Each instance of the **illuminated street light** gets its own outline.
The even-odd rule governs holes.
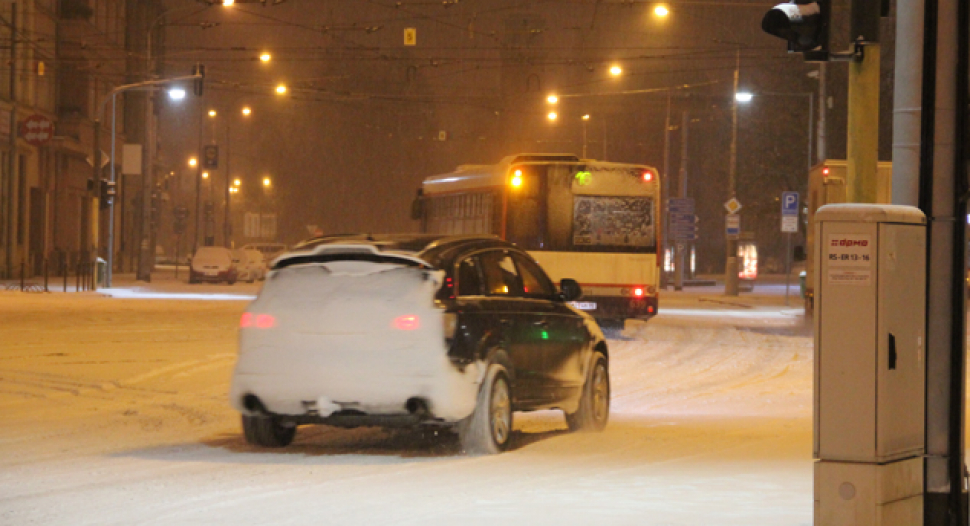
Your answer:
[[[267,63],[265,62],[270,62],[272,58],[271,54],[267,52],[265,52],[261,54],[259,58],[261,62]]]
[[[615,77],[621,75],[623,71],[621,67],[617,65],[614,65],[610,67],[610,74]]]
[[[213,109],[210,109],[208,113],[209,116],[212,117],[216,117],[217,115],[217,111]]]
[[[549,104],[557,104],[559,99],[558,98],[555,94],[550,94],[546,99]]]
[[[233,184],[236,188],[237,187],[241,186],[241,180],[238,178],[236,178],[235,180],[234,178]]]
[[[239,188],[237,187],[232,187],[228,190],[231,194],[235,194],[239,192]]]
[[[287,91],[287,87],[283,84],[281,84],[276,87],[276,92],[279,94],[285,94]]]
[[[272,182],[270,177],[264,177],[262,182],[264,187],[268,187],[267,188],[271,186]]]
[[[232,6],[235,3],[234,0],[223,0],[222,3],[222,5],[228,7],[228,6]]]
[[[186,95],[186,91],[181,88],[173,88],[168,91],[169,96],[171,100],[175,101],[179,101],[184,99]]]
[[[753,98],[753,94],[749,92],[736,92],[735,95],[735,100],[738,102],[745,103],[750,102]]]
[[[202,172],[201,177],[204,179],[208,179],[209,177],[209,173],[207,172]]]
[[[190,167],[194,167],[196,166],[198,162],[197,158],[193,157],[192,157],[188,159],[188,164]]]
[[[586,114],[582,116],[582,120],[587,121],[590,119],[590,115],[588,114]]]
[[[659,4],[653,8],[654,15],[660,18],[666,18],[669,14],[669,10],[664,4]]]
[[[248,107],[243,107],[241,111],[244,116],[250,116],[250,115],[252,112],[251,108],[247,106]]]
[[[555,112],[549,112],[547,116],[548,120],[553,121],[555,121],[558,117],[557,113]]]

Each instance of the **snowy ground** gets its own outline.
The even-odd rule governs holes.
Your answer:
[[[661,317],[610,331],[613,410],[609,427],[602,434],[568,434],[560,412],[516,415],[514,451],[494,457],[466,457],[459,453],[456,439],[370,429],[301,428],[294,445],[282,451],[259,451],[244,444],[237,417],[226,401],[239,314],[258,285],[188,287],[168,278],[140,288],[119,279],[124,288],[113,298],[94,293],[64,294],[0,293],[0,524],[422,524],[431,523],[494,524],[808,525],[812,515],[811,408],[812,335],[797,307],[785,308],[783,296],[749,295],[726,303],[721,296],[694,291],[663,296]],[[198,301],[185,292],[225,294],[230,301]]]

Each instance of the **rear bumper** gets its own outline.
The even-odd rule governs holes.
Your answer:
[[[651,317],[658,314],[658,296],[636,298],[613,296],[588,296],[584,295],[580,300],[574,303],[578,305],[595,303],[596,309],[580,309],[597,318],[636,318]]]
[[[220,272],[214,275],[206,275],[205,273],[192,270],[190,270],[190,276],[191,280],[199,282],[217,282],[230,281],[235,278],[234,272]]]
[[[474,409],[482,374],[479,366],[472,364],[460,371],[442,352],[438,359],[422,360],[420,349],[408,349],[417,363],[402,364],[394,358],[401,352],[393,352],[380,363],[369,362],[365,357],[375,358],[372,353],[358,353],[365,358],[353,364],[354,353],[320,351],[316,349],[301,351],[262,348],[243,352],[234,372],[230,394],[230,404],[244,414],[268,413],[285,416],[298,423],[322,423],[334,425],[392,425],[396,422],[403,422],[407,425],[423,420],[436,420],[449,423],[466,418]],[[301,364],[284,371],[279,364]],[[414,403],[424,406],[416,412]],[[254,405],[252,396],[259,400],[259,405]]]

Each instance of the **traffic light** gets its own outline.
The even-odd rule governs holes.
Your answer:
[[[203,96],[204,92],[205,70],[205,66],[197,62],[193,69],[193,75],[199,75],[199,78],[194,79],[194,84],[193,89],[196,96]]]
[[[831,0],[793,0],[787,3],[776,5],[764,15],[762,22],[762,28],[765,32],[786,40],[790,52],[803,53],[806,61],[827,61],[829,57],[829,22],[831,6]]]
[[[109,208],[117,194],[117,190],[116,183],[112,181],[102,180],[100,184],[100,202],[99,204],[101,209]]]

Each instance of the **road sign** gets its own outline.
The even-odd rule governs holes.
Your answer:
[[[790,215],[783,215],[781,223],[781,232],[786,233],[798,233],[798,216]]]
[[[788,192],[783,192],[781,200],[782,207],[781,210],[782,215],[793,215],[797,216],[799,213],[799,196],[798,192],[790,191]]]
[[[217,145],[205,145],[203,152],[203,167],[207,169],[218,169],[218,164],[219,154]]]
[[[726,216],[726,234],[729,238],[734,239],[740,236],[740,216],[736,214],[730,214]]]
[[[741,203],[737,199],[732,197],[731,199],[724,203],[724,207],[729,213],[733,215],[738,213],[742,207]]]
[[[41,146],[47,144],[51,139],[54,131],[52,121],[48,118],[39,114],[35,114],[28,117],[21,123],[19,132],[21,137],[29,144],[35,146]]]
[[[694,214],[694,200],[690,198],[675,198],[668,201],[669,222],[668,229],[668,234],[673,241],[691,241],[696,240],[696,217]]]
[[[668,202],[668,212],[672,214],[677,213],[690,214],[694,214],[694,200],[691,198],[671,198]]]

